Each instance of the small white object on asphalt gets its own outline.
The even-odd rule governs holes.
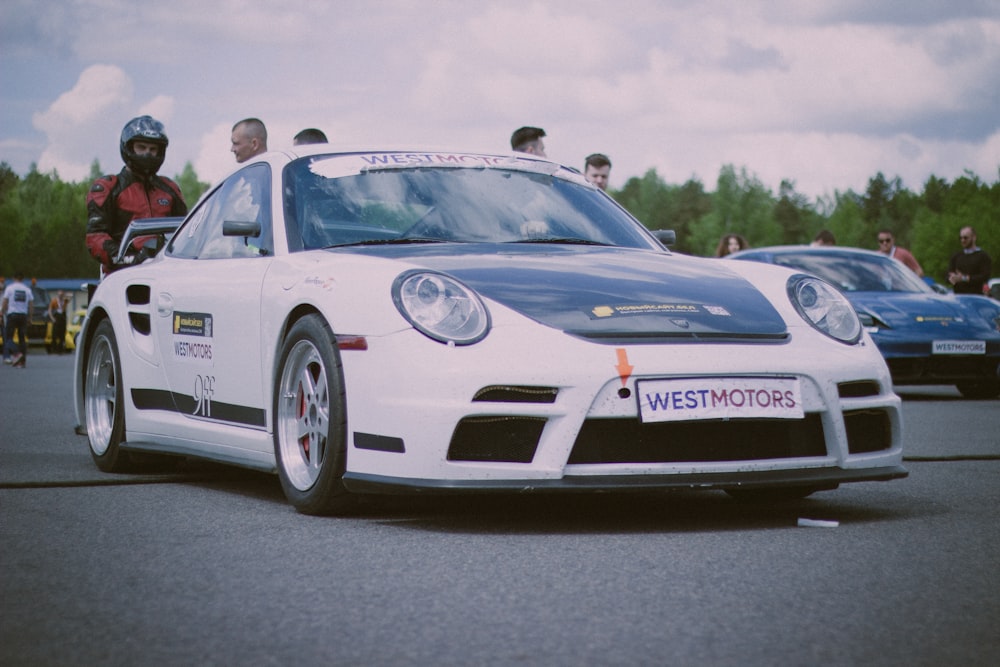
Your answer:
[[[834,528],[839,527],[839,522],[834,520],[824,520],[804,518],[799,518],[797,523],[798,527],[811,527]]]

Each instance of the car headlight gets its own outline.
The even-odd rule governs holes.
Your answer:
[[[423,271],[414,271],[401,274],[393,284],[393,299],[398,310],[414,327],[432,339],[445,343],[453,343],[457,345],[469,345],[477,342],[485,337],[490,327],[490,318],[488,310],[475,292],[459,282],[445,275]]]
[[[828,336],[846,344],[853,344],[857,342],[862,332],[862,325],[855,310],[849,301],[837,290],[827,283],[815,277],[803,275],[794,275],[789,280],[787,286],[789,297],[799,314],[816,329]]]

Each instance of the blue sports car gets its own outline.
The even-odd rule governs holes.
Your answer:
[[[783,246],[753,249],[732,254],[733,259],[759,261],[802,270],[824,279],[839,288],[854,306],[867,330],[887,361],[894,383],[898,385],[929,384],[954,384],[966,398],[995,398],[1000,392],[1000,302],[984,296],[943,294],[934,291],[901,263],[882,254],[854,248]]]

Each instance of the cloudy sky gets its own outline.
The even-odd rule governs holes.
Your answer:
[[[233,122],[254,115],[267,123],[272,150],[288,147],[295,132],[310,125],[323,129],[337,145],[379,147],[403,144],[506,152],[512,130],[524,124],[545,127],[549,157],[580,168],[587,153],[604,152],[613,159],[612,188],[654,167],[669,184],[699,177],[711,191],[723,164],[745,167],[775,193],[782,179],[794,180],[799,191],[813,198],[851,189],[861,193],[878,171],[919,192],[929,174],[952,180],[970,171],[989,183],[997,182],[1000,165],[1000,0],[697,0],[625,0],[617,3],[582,0],[299,0],[166,0],[148,3],[120,0],[4,0],[0,6],[0,159],[24,175],[33,163],[70,181],[85,178],[95,157],[106,172],[119,170],[118,137],[127,119],[148,112],[164,122],[171,142],[162,172],[173,176],[190,160],[202,181],[216,181],[235,166],[228,139]]]

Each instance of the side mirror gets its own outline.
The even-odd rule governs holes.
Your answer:
[[[239,221],[225,220],[223,223],[223,236],[232,237],[259,237],[261,233],[261,224],[257,221]]]
[[[674,230],[670,229],[659,229],[657,230],[652,230],[653,234],[661,244],[668,247],[676,243],[676,234]]]

